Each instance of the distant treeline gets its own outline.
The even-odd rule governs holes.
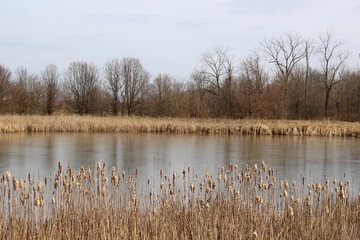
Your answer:
[[[222,118],[309,119],[319,119],[326,118],[353,121],[360,121],[360,70],[349,67],[346,61],[349,54],[342,49],[342,43],[335,39],[333,33],[328,32],[319,36],[317,40],[307,40],[296,34],[291,33],[261,42],[260,47],[241,62],[237,62],[228,49],[221,47],[217,47],[203,53],[200,57],[200,62],[187,81],[180,81],[168,74],[159,74],[153,78],[137,58],[112,59],[100,67],[92,63],[79,61],[70,63],[62,75],[55,65],[49,65],[38,75],[31,73],[24,67],[20,67],[13,73],[4,65],[0,65],[0,114],[48,114],[71,112],[82,115],[132,115],[181,117]]]

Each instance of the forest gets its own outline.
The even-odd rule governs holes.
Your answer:
[[[22,65],[12,72],[4,63],[0,63],[0,114],[37,115],[71,114],[104,116],[115,115],[132,115],[158,117],[212,118],[283,119],[332,119],[348,121],[360,121],[360,69],[348,65],[349,52],[343,49],[343,43],[335,37],[334,33],[329,31],[318,36],[316,40],[304,38],[298,34],[288,33],[281,36],[265,40],[243,60],[237,61],[233,53],[226,47],[215,47],[202,53],[199,58],[199,62],[187,80],[178,80],[169,73],[160,73],[155,76],[151,76],[139,59],[128,57],[109,60],[103,67],[90,62],[78,61],[73,62],[64,70],[59,70],[56,65],[50,64],[39,74],[32,73]]]

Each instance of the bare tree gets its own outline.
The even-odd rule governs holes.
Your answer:
[[[345,101],[344,105],[347,106],[344,108],[346,112],[346,119],[354,121],[354,120],[359,121],[360,119],[360,69],[356,69],[350,73],[349,80],[345,82],[344,91],[344,97]]]
[[[42,100],[45,106],[45,110],[47,115],[52,115],[55,109],[55,107],[57,103],[59,95],[59,74],[56,66],[51,64],[50,66],[49,64],[41,74],[42,95]]]
[[[190,115],[193,116],[200,117],[204,117],[208,116],[208,105],[205,100],[206,94],[208,94],[209,93],[205,91],[206,87],[206,75],[200,71],[199,70],[195,70],[191,75],[191,80],[187,85],[187,90],[191,95],[189,106]]]
[[[106,64],[105,67],[104,73],[106,81],[106,86],[110,94],[110,103],[113,116],[114,115],[118,115],[120,111],[121,103],[121,94],[123,90],[124,80],[122,76],[122,64],[121,60],[117,59],[113,59]]]
[[[160,116],[163,116],[168,115],[171,108],[173,95],[174,92],[175,82],[169,75],[165,74],[164,75],[160,74],[154,79],[154,81],[152,85],[152,91],[151,91],[154,98],[156,109],[156,114]]]
[[[28,70],[24,67],[19,67],[16,72],[15,93],[14,98],[16,106],[16,111],[20,114],[30,114],[37,113],[40,107],[40,83],[38,80],[37,76],[33,74],[28,72]]]
[[[124,58],[121,63],[121,76],[123,79],[124,88],[123,93],[123,100],[127,114],[130,116],[133,112],[135,108],[139,105],[144,98],[146,93],[148,92],[150,75],[143,67],[139,59],[131,58]]]
[[[229,92],[232,88],[233,65],[228,53],[228,50],[222,47],[217,47],[213,49],[202,54],[200,60],[202,65],[197,75],[202,77],[205,81],[202,90],[207,92],[214,96],[215,102],[214,106],[215,113],[220,114],[224,111],[224,106],[227,101],[227,108],[231,113],[231,107],[232,103],[230,98],[226,101],[223,96],[230,97],[231,92]]]
[[[301,37],[295,34],[288,33],[285,38],[281,37],[277,39],[273,39],[269,41],[264,41],[263,46],[266,55],[267,55],[269,63],[275,65],[276,71],[276,77],[279,82],[281,89],[281,118],[287,118],[289,105],[288,92],[288,86],[291,79],[291,75],[294,69],[299,62],[304,58],[306,54],[303,47],[304,41]]]
[[[67,102],[71,110],[81,115],[89,114],[93,114],[96,112],[97,104],[98,104],[97,100],[100,94],[100,86],[98,70],[95,65],[84,62],[72,62],[66,71],[65,76],[65,82],[64,86],[66,103]]]
[[[311,71],[310,64],[310,59],[314,49],[314,45],[312,41],[310,40],[306,40],[305,43],[304,49],[305,51],[305,61],[306,65],[305,70],[304,89],[304,111],[305,117],[307,120],[308,116],[308,91],[309,79],[310,69]]]
[[[255,114],[261,111],[262,107],[263,99],[263,92],[268,79],[268,77],[260,63],[260,56],[255,52],[247,58],[241,63],[240,70],[240,91],[242,96],[243,94],[244,104],[246,109],[247,115],[251,118]]]
[[[11,71],[7,68],[4,65],[0,64],[0,111],[5,113],[7,104],[9,102],[10,98],[11,77]]]
[[[325,92],[324,107],[324,116],[328,118],[328,110],[330,95],[333,87],[337,84],[343,79],[339,77],[340,70],[343,66],[345,61],[348,57],[348,53],[343,52],[339,52],[340,48],[343,44],[339,41],[334,39],[334,34],[329,31],[326,34],[320,35],[319,40],[320,38],[320,45],[318,49],[318,52],[320,56],[321,65],[322,73],[322,80],[324,87]]]

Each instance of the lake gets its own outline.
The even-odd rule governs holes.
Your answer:
[[[256,163],[266,162],[268,166],[275,169],[278,178],[299,181],[304,174],[310,182],[314,179],[323,180],[325,175],[331,180],[335,177],[339,179],[350,180],[352,186],[351,190],[356,192],[360,191],[360,140],[351,138],[289,137],[222,135],[183,135],[147,134],[72,133],[53,133],[25,134],[0,134],[0,172],[11,170],[13,176],[26,179],[28,172],[37,178],[48,176],[56,171],[58,162],[65,166],[69,163],[75,170],[82,166],[95,168],[98,161],[105,163],[109,169],[114,165],[119,172],[125,171],[132,174],[137,169],[140,179],[150,179],[158,175],[161,167],[169,176],[175,171],[179,173],[190,164],[194,172],[202,174],[208,169],[211,174],[216,174],[222,166],[228,167],[229,163],[238,164],[241,169],[248,163],[251,167]]]

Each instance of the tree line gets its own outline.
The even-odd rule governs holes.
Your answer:
[[[70,112],[82,115],[129,115],[183,117],[249,118],[292,119],[333,119],[353,121],[360,121],[360,69],[353,69],[347,65],[348,52],[342,49],[342,42],[336,39],[333,33],[328,31],[315,40],[305,39],[300,35],[291,33],[275,38],[264,40],[258,49],[253,51],[243,61],[237,62],[228,49],[223,47],[216,47],[201,54],[199,64],[187,81],[180,81],[168,74],[161,73],[152,78],[139,59],[133,58],[112,59],[101,68],[92,63],[80,61],[70,63],[62,75],[55,65],[49,65],[38,75],[31,73],[24,67],[20,67],[13,73],[4,65],[0,64],[0,114],[43,114],[66,113]]]

